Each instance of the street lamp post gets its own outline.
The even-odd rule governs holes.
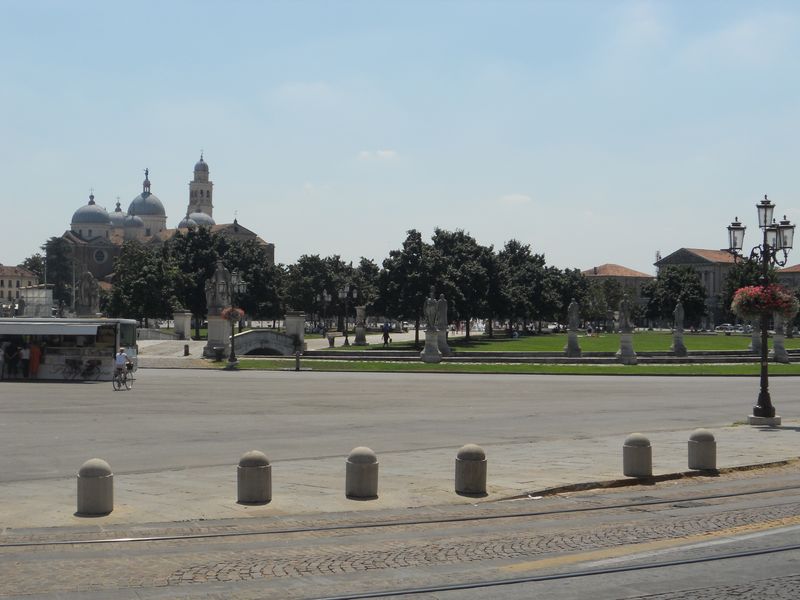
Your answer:
[[[742,253],[744,235],[746,227],[738,221],[738,217],[728,226],[729,248],[736,262],[743,260],[760,263],[761,271],[760,279],[763,286],[768,285],[768,273],[770,265],[785,266],[789,252],[793,245],[794,226],[785,218],[777,224],[773,216],[775,206],[766,196],[757,205],[759,227],[762,231],[762,243],[752,248],[748,257]],[[760,388],[757,403],[753,408],[753,416],[757,419],[751,419],[751,423],[758,423],[760,419],[775,419],[775,411],[769,391],[768,370],[768,314],[760,314],[761,337]]]
[[[355,287],[348,283],[338,290],[339,299],[342,300],[344,304],[343,326],[344,334],[344,346],[350,346],[348,335],[347,320],[348,302],[352,291],[353,296],[355,296],[357,292]]]
[[[241,315],[235,307],[236,295],[246,293],[247,285],[242,278],[238,271],[235,270],[231,273],[230,284],[231,310],[239,314],[239,319],[241,319]],[[229,357],[229,365],[238,362],[235,354],[235,324],[237,319],[231,318],[231,349]]]
[[[319,305],[321,302],[323,309],[323,328],[327,329],[327,305],[331,302],[332,298],[331,294],[325,289],[323,289],[321,294],[317,294],[315,298],[316,301]]]

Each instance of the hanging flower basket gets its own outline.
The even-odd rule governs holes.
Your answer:
[[[793,318],[798,312],[799,304],[793,293],[783,286],[773,284],[765,286],[751,286],[740,288],[735,293],[731,305],[732,312],[743,319],[752,320],[766,314],[778,313],[788,320]]]
[[[241,309],[233,307],[226,307],[221,313],[221,317],[233,323],[237,322],[244,316],[244,312]]]

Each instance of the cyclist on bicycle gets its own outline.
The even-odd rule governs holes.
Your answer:
[[[128,365],[132,364],[128,356],[125,351],[125,347],[120,347],[118,352],[115,356],[115,375],[119,375],[124,378],[125,378],[127,374],[126,372]]]

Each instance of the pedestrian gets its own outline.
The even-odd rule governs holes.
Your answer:
[[[30,350],[29,346],[26,342],[19,351],[19,356],[23,378],[27,379],[29,377],[30,355]]]
[[[7,366],[8,379],[16,378],[19,358],[19,352],[16,344],[11,343],[7,345],[5,352],[5,362]]]
[[[42,351],[40,346],[36,343],[32,343],[30,346],[30,358],[29,371],[31,378],[37,378],[42,356]]]
[[[387,347],[390,341],[389,328],[388,323],[384,323],[383,328],[383,343],[384,347]]]

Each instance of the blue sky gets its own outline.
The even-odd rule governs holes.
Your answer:
[[[656,250],[666,254],[682,246],[720,248],[726,245],[726,226],[737,214],[749,227],[748,241],[755,244],[755,204],[766,192],[792,221],[800,221],[800,76],[800,4],[789,2],[515,2],[511,1],[229,2],[45,2],[3,3],[0,30],[0,160],[3,264],[18,264],[51,235],[61,235],[93,187],[97,202],[112,210],[119,195],[124,208],[140,192],[144,167],[150,167],[152,190],[165,204],[170,228],[185,214],[193,165],[203,148],[215,186],[215,220],[240,222],[276,245],[276,260],[288,264],[304,253],[382,260],[415,227],[429,237],[435,227],[467,230],[482,243],[499,246],[512,237],[527,243],[557,266],[586,268],[611,261],[650,273]]]

